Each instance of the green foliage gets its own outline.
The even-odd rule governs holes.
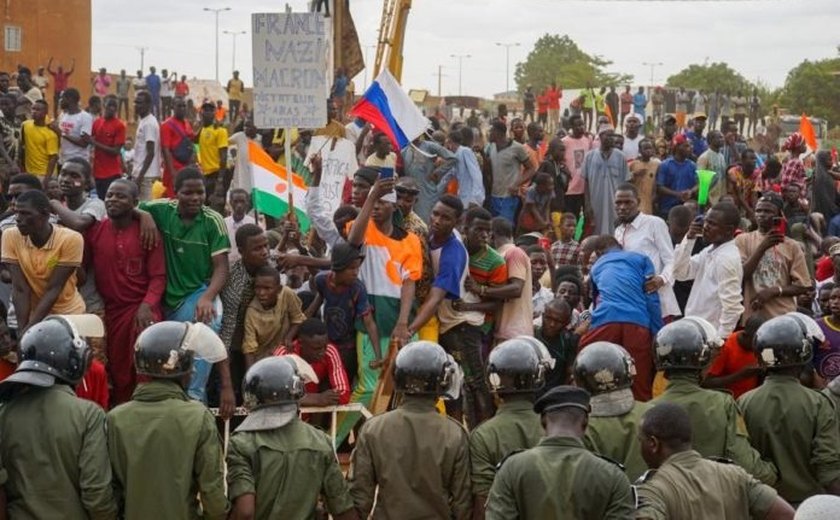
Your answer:
[[[545,34],[535,44],[525,61],[516,64],[514,77],[519,91],[524,91],[526,85],[530,84],[534,86],[535,91],[540,91],[555,81],[564,88],[572,89],[585,87],[588,81],[597,86],[628,84],[633,76],[605,72],[605,68],[613,63],[598,56],[590,55],[581,50],[573,40],[566,35],[561,36]]]
[[[830,128],[840,124],[840,58],[833,58],[813,62],[806,60],[789,72],[784,86],[781,106],[793,114],[806,113],[810,116],[819,117],[828,119]]]
[[[753,85],[739,73],[732,69],[725,63],[713,63],[706,65],[693,64],[667,79],[666,86],[675,88],[684,87],[688,89],[698,89],[707,92],[717,91],[732,94],[742,91],[745,95],[752,90]]]

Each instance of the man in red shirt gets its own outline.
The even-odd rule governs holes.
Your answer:
[[[54,96],[54,101],[53,105],[54,109],[54,118],[58,118],[58,111],[60,104],[60,99],[62,92],[68,88],[69,84],[69,76],[74,72],[75,64],[75,59],[71,61],[71,68],[67,71],[64,70],[62,64],[58,66],[56,71],[53,71],[51,65],[54,58],[50,57],[47,66],[47,71],[53,76]]]
[[[551,87],[546,90],[546,95],[548,99],[548,126],[547,128],[550,135],[554,135],[558,130],[560,107],[560,101],[562,97],[562,88],[557,86],[556,82],[552,82]]]
[[[549,102],[549,98],[546,90],[543,93],[537,96],[537,102],[538,122],[544,127],[546,126],[548,118]]]
[[[718,355],[713,361],[702,386],[708,388],[724,388],[730,390],[735,399],[747,392],[759,386],[759,376],[764,372],[753,349],[753,341],[758,328],[767,320],[759,314],[754,314],[747,320],[744,330],[733,332],[727,339]]]
[[[185,167],[195,163],[195,133],[193,128],[186,119],[187,108],[186,101],[183,97],[175,97],[173,103],[173,115],[165,120],[160,126],[161,149],[164,161],[163,182],[166,189],[166,197],[171,198],[175,197],[174,184],[174,178],[176,173]]]
[[[309,318],[300,325],[297,336],[290,348],[282,345],[273,351],[275,356],[294,354],[299,356],[311,366],[318,378],[319,383],[307,382],[305,386],[306,394],[300,402],[300,406],[329,406],[349,403],[351,391],[349,381],[339,353],[336,347],[328,342],[326,325],[320,320],[313,318]]]
[[[163,244],[159,243],[150,250],[143,247],[140,235],[140,225],[133,212],[138,200],[139,193],[136,184],[127,180],[115,180],[108,189],[105,198],[107,218],[94,223],[85,235],[86,261],[92,262],[96,273],[96,287],[105,304],[105,325],[108,336],[107,348],[108,370],[113,385],[112,404],[116,405],[130,400],[136,383],[136,376],[134,364],[134,344],[141,331],[153,323],[162,319],[161,302],[166,286],[166,276]]]
[[[93,173],[98,197],[104,200],[109,186],[115,180],[122,176],[123,168],[121,157],[122,148],[126,138],[126,124],[117,117],[118,99],[115,95],[111,94],[104,97],[104,116],[96,119],[92,127],[92,144],[94,148]]]

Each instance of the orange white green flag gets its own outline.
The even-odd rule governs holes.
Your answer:
[[[286,168],[276,163],[257,143],[249,142],[248,147],[250,171],[252,179],[252,197],[254,208],[257,212],[276,218],[284,217],[289,211],[289,207],[294,207],[295,216],[302,231],[308,231],[311,221],[303,209],[307,188],[302,178],[298,175],[293,173],[291,177],[292,182],[290,186]]]

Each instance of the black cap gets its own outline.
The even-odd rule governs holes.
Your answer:
[[[200,109],[209,108],[216,109],[216,105],[210,101],[206,100],[201,104]]]
[[[418,184],[414,178],[409,176],[402,176],[397,179],[395,186],[395,190],[398,192],[405,192],[417,195],[421,192]]]
[[[552,388],[534,403],[534,411],[541,415],[560,408],[571,407],[578,408],[590,413],[590,394],[585,390],[574,386],[563,385]]]
[[[354,178],[358,177],[360,178],[372,186],[375,183],[379,176],[379,170],[371,167],[364,166],[355,171]]]
[[[676,118],[674,115],[668,114],[664,116],[663,121],[667,121],[676,122]]]
[[[357,259],[363,259],[364,255],[358,247],[345,242],[340,242],[333,247],[331,254],[331,269],[334,271],[341,271],[349,267],[352,262]]]

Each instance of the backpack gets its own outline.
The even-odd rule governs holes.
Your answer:
[[[169,127],[174,130],[182,138],[172,151],[173,157],[180,163],[185,164],[189,163],[192,158],[194,150],[194,146],[192,141],[179,125],[170,122]]]

